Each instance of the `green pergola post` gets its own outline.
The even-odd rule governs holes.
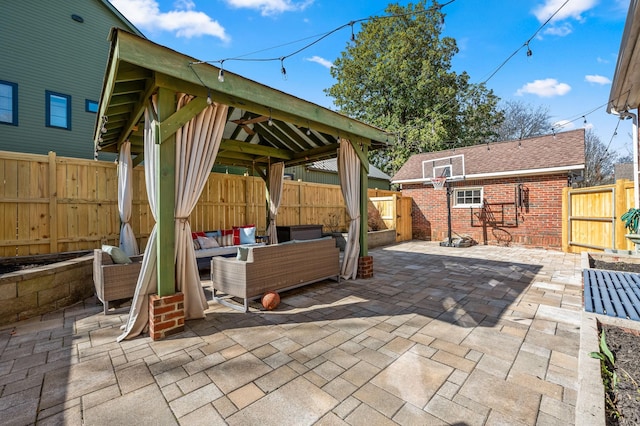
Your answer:
[[[368,256],[368,146],[363,144],[362,151],[360,174],[360,216],[361,220],[360,223],[360,257]],[[366,159],[362,162],[362,158]]]
[[[175,171],[176,149],[176,137],[175,132],[167,137],[162,134],[157,135],[160,146],[158,154],[156,171],[158,212],[157,221],[157,264],[158,296],[163,297],[175,294],[175,227],[174,222],[175,200]],[[176,107],[175,92],[161,87],[158,91],[158,115],[160,123],[174,114]]]

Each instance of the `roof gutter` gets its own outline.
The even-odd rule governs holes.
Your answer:
[[[632,108],[637,108],[640,101],[637,97],[637,90],[634,90],[634,83],[640,81],[639,69],[634,65],[637,62],[635,52],[640,34],[640,10],[638,7],[638,0],[630,0],[627,18],[621,41],[618,57],[607,108],[607,112],[614,114],[618,111],[623,111]]]
[[[621,120],[631,118],[632,120],[632,129],[633,151],[633,162],[634,184],[634,208],[639,209],[640,205],[639,166],[639,162],[638,157],[639,153],[638,142],[638,118],[637,114],[627,111],[619,112],[611,108],[610,112],[615,115],[618,115]]]
[[[463,176],[461,180],[467,180],[506,177],[513,176],[527,176],[565,172],[576,170],[583,170],[585,167],[584,163],[579,165],[568,166],[534,169],[510,171],[504,172],[482,173],[467,175]],[[431,182],[431,178],[418,178],[414,179],[392,180],[391,182],[395,184],[427,183]],[[452,181],[460,180],[454,178]]]

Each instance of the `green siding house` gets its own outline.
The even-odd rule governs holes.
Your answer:
[[[285,168],[285,177],[294,180],[300,180],[304,182],[310,182],[337,185],[341,185],[338,174],[337,159],[333,159],[322,160],[303,165],[289,167]],[[368,188],[373,189],[390,190],[390,185],[391,177],[380,170],[373,165],[369,163],[368,184]]]
[[[96,127],[96,114],[110,45],[108,38],[111,27],[118,27],[141,36],[140,32],[106,0],[73,0],[57,1],[35,0],[3,1],[0,17],[0,44],[4,51],[0,63],[0,150],[25,153],[46,154],[52,150],[59,156],[82,158],[94,158],[93,132]]]

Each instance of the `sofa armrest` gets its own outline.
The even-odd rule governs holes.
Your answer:
[[[128,298],[133,297],[142,265],[141,261],[136,263],[124,264],[102,265],[102,296],[104,300],[108,301]]]
[[[246,286],[247,270],[247,262],[238,260],[234,258],[214,257],[211,260],[211,274],[212,288],[232,296],[246,298],[247,296]]]

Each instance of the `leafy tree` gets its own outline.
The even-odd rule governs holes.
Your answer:
[[[534,106],[521,101],[511,100],[506,100],[501,106],[501,111],[504,117],[504,120],[497,129],[497,140],[516,140],[548,134],[552,126],[550,122],[549,110],[548,106]]]
[[[585,133],[585,163],[584,180],[577,185],[581,187],[587,187],[613,183],[614,179],[614,166],[619,156],[615,153],[609,152],[607,147],[603,144],[598,136],[589,128]]]
[[[453,141],[459,146],[472,145],[495,137],[495,130],[503,118],[497,108],[498,98],[483,85],[469,84],[469,74],[451,72],[451,60],[458,51],[455,39],[441,36],[444,15],[438,5],[427,7],[425,0],[421,0],[415,4],[400,5],[391,3],[386,9],[387,16],[375,17],[362,24],[362,29],[334,63],[331,73],[337,83],[325,91],[343,113],[386,129],[398,135],[398,140],[387,151],[374,153],[371,159],[374,164],[391,174],[398,170],[412,154],[448,148]]]

